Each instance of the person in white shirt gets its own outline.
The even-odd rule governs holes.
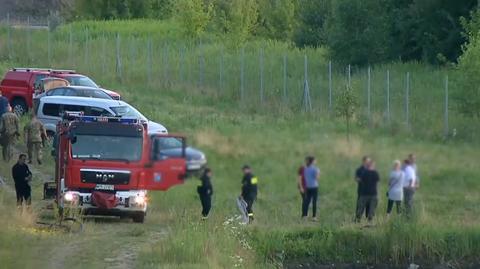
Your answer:
[[[394,203],[395,203],[398,215],[401,211],[401,203],[403,199],[403,191],[404,173],[401,168],[401,163],[399,160],[395,160],[393,169],[390,174],[389,179],[389,186],[387,195],[388,197],[387,216],[389,216],[393,208]]]
[[[411,161],[408,159],[404,161],[404,175],[405,175],[403,183],[404,204],[405,204],[406,213],[409,214],[412,212],[413,204],[413,200],[416,188],[416,175],[414,167],[412,165]]]
[[[419,176],[416,162],[416,158],[415,154],[411,153],[408,156],[408,158],[410,161],[415,173],[416,178],[415,185],[415,189],[418,189],[420,186],[420,180]]]

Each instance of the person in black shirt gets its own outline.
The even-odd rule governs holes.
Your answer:
[[[367,169],[367,165],[371,162],[371,158],[367,156],[363,156],[361,166],[358,168],[357,169],[355,173],[355,180],[357,183],[357,205],[356,210],[358,210],[360,194],[360,190],[362,187],[362,183],[360,179],[361,179],[362,175]],[[365,217],[368,217],[367,214],[369,210],[368,205],[365,211]]]
[[[15,184],[16,193],[17,201],[17,207],[21,207],[25,200],[26,205],[30,207],[31,201],[31,188],[29,184],[32,178],[32,174],[25,162],[27,157],[26,158],[26,154],[20,154],[17,162],[12,168],[12,176],[14,180]]]
[[[378,202],[377,191],[377,185],[380,179],[378,173],[375,169],[375,165],[373,161],[372,161],[367,164],[367,168],[362,174],[360,178],[361,185],[359,193],[356,216],[356,221],[358,222],[360,221],[364,211],[366,211],[368,221],[371,221],[373,219]],[[368,210],[365,209],[368,208]]]
[[[258,181],[257,177],[254,176],[251,169],[249,165],[244,165],[242,169],[244,174],[242,181],[242,190],[241,195],[244,200],[247,204],[247,211],[250,223],[252,220],[253,222],[253,204],[256,199],[257,195],[257,185]]]
[[[211,208],[211,197],[213,193],[213,189],[212,187],[211,180],[212,172],[210,168],[205,168],[205,169],[202,176],[200,177],[201,183],[197,188],[197,190],[202,206],[202,218],[207,220],[209,212]]]

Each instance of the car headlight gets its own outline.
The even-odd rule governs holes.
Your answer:
[[[65,193],[64,196],[65,201],[70,202],[72,202],[78,200],[78,195],[76,193],[68,191],[68,192]]]

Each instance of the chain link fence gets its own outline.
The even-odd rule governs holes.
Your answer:
[[[145,36],[114,34],[64,26],[49,32],[49,22],[42,24],[27,20],[27,27],[21,27],[11,18],[1,20],[0,57],[16,64],[27,66],[75,69],[103,82],[114,80],[130,85],[140,84],[160,93],[163,89],[179,86],[195,91],[202,89],[217,91],[223,98],[243,107],[247,106],[256,110],[291,111],[301,111],[327,117],[335,116],[338,93],[347,85],[355,91],[358,98],[357,121],[369,128],[388,127],[392,130],[403,130],[442,137],[447,137],[457,133],[451,128],[463,123],[462,117],[451,110],[449,99],[449,81],[446,70],[421,67],[417,64],[382,65],[364,68],[342,65],[326,59],[321,49],[295,49],[282,44],[265,42],[249,43],[239,48],[229,48],[216,44],[196,42],[187,43]]]

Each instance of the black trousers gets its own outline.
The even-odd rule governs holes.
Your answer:
[[[243,196],[243,198],[247,204],[247,212],[249,217],[252,218],[253,216],[253,205],[256,199],[256,193],[248,193]]]
[[[387,208],[387,214],[390,214],[393,208],[394,202],[396,206],[396,210],[399,215],[401,212],[401,201],[394,201],[389,199],[388,201]]]
[[[361,219],[364,212],[366,210],[367,218],[370,222],[371,221],[375,215],[376,208],[378,203],[378,199],[376,195],[361,195],[358,200],[357,202],[356,215],[356,220],[358,223]]]
[[[202,207],[202,216],[207,217],[210,211],[211,207],[211,195],[206,193],[199,193],[199,195]]]
[[[307,188],[305,193],[305,197],[303,201],[302,208],[302,217],[306,217],[308,215],[308,211],[310,203],[312,203],[312,217],[316,217],[317,207],[318,192],[318,188]]]
[[[367,204],[365,212],[365,217],[368,218],[369,206],[369,204]],[[358,203],[360,198],[360,194],[358,192],[357,201],[357,205]]]
[[[24,200],[27,206],[31,204],[31,187],[27,184],[15,184],[16,195],[17,201],[17,206],[21,206],[23,203]]]

